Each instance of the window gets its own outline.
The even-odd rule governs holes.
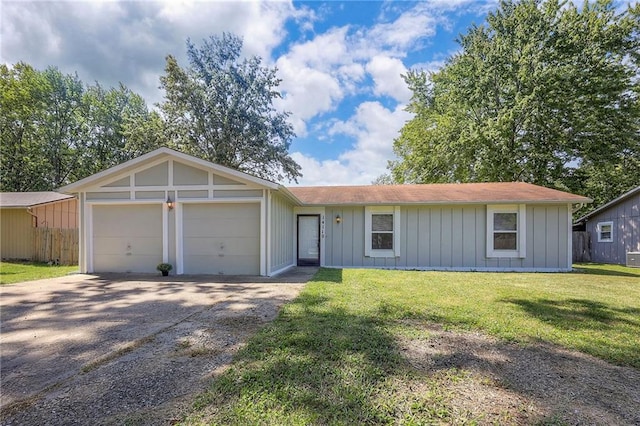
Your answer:
[[[487,206],[487,257],[525,257],[526,242],[525,237],[525,222],[526,205],[496,205],[494,206]]]
[[[374,207],[365,207],[365,256],[372,257],[398,257],[400,254],[399,245],[400,231],[400,207],[395,207],[378,206]]]
[[[598,242],[613,242],[613,224],[612,220],[607,222],[599,222],[596,227],[597,231],[597,238]]]
[[[386,249],[387,250],[393,250],[393,214],[372,214],[371,217],[372,226],[371,241],[371,248],[374,250]]]

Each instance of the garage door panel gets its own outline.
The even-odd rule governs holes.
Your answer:
[[[241,204],[189,204],[185,205],[185,211],[189,210],[189,215],[191,219],[209,219],[213,217],[217,219],[228,218],[232,219],[239,218],[250,218],[259,220],[260,215],[259,204],[253,203],[245,203]]]
[[[152,256],[140,255],[131,256],[113,255],[102,255],[94,259],[94,272],[133,272],[146,273],[157,272],[155,268],[156,265],[161,262],[156,255]]]
[[[259,275],[259,256],[235,255],[237,256],[227,255],[222,258],[212,260],[212,256],[202,256],[194,255],[189,258],[189,263],[188,268],[184,267],[188,274],[213,274],[236,275]]]
[[[259,256],[259,246],[255,244],[255,238],[193,238],[185,249],[185,256],[196,255],[218,256],[223,255],[244,255]]]
[[[129,237],[140,237],[149,236],[152,231],[156,236],[162,229],[162,219],[161,206],[157,205],[145,205],[131,206],[116,205],[112,206],[94,206],[93,211],[94,236],[103,237],[112,237],[116,236]]]
[[[183,207],[183,238],[184,272],[188,274],[220,274],[255,275],[260,273],[260,204],[188,204]]]
[[[185,237],[255,237],[259,232],[259,222],[244,220],[239,217],[234,219],[215,219],[215,223],[212,223],[212,220],[199,219],[186,221],[183,231]]]
[[[120,255],[134,252],[139,255],[157,255],[158,247],[162,247],[162,237],[132,237],[98,237],[101,243],[94,246],[94,255]]]
[[[114,205],[112,206],[93,206],[93,271],[98,272],[155,272],[156,265],[162,261],[162,205]]]

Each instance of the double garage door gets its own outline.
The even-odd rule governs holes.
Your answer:
[[[182,231],[183,269],[185,274],[259,275],[260,269],[260,207],[258,203],[216,204],[183,204],[182,209]],[[162,261],[163,233],[161,205],[109,206],[95,205],[93,209],[93,266],[95,272],[155,272],[156,265]],[[169,247],[174,248],[176,242],[169,239]],[[169,221],[174,219],[174,214],[169,215]]]

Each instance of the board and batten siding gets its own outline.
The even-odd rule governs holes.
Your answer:
[[[152,206],[161,207],[162,217],[157,233],[161,238],[155,243],[162,257],[154,261],[153,270],[161,260],[173,264],[175,273],[256,274],[261,273],[261,208],[264,191],[260,186],[223,176],[220,171],[170,158],[150,162],[103,179],[79,192],[80,197],[82,226],[80,230],[82,240],[80,255],[81,270],[89,272],[106,263],[108,269],[121,270],[105,262],[106,254],[99,250],[101,246],[94,247],[96,220],[102,220],[95,212],[105,206],[113,206],[116,211],[136,206]],[[202,232],[191,229],[190,215],[197,209],[206,210],[211,220],[203,225]],[[239,229],[224,223],[228,216],[237,218]],[[246,209],[258,215],[249,219],[242,216]],[[168,209],[165,202],[169,197],[174,203],[174,209]],[[206,247],[194,250],[196,243],[203,241]],[[234,238],[224,232],[235,232],[240,238]],[[126,225],[114,225],[114,232]],[[230,209],[237,213],[224,215]],[[287,240],[292,247],[292,236]],[[288,222],[293,223],[292,212]],[[252,235],[245,235],[245,231]]]
[[[486,258],[486,205],[442,206],[401,206],[400,211],[400,256],[377,258],[364,256],[365,232],[365,210],[363,206],[327,207],[326,214],[330,219],[340,215],[341,223],[331,220],[326,228],[326,265],[336,267],[363,267],[445,269],[527,269],[552,270],[569,269],[569,232],[568,205],[526,205],[526,258]]]
[[[34,232],[32,223],[34,219],[24,208],[15,209],[11,208],[4,208],[0,210],[1,232],[1,237],[0,255],[2,259],[10,259],[23,260],[32,258],[34,251]]]
[[[270,274],[295,264],[294,243],[294,220],[293,207],[291,203],[283,197],[274,192],[270,192],[271,196],[270,203]]]
[[[615,204],[590,218],[586,224],[586,230],[589,232],[591,240],[591,262],[607,263],[626,264],[626,252],[636,252],[640,251],[640,194],[635,194],[627,199]],[[597,227],[599,222],[613,222],[613,242],[598,242]]]

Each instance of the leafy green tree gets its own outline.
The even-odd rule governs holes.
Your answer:
[[[97,83],[93,86],[87,86],[75,75],[65,75],[53,66],[39,72],[24,62],[11,67],[0,64],[0,190],[5,191],[28,191],[53,190],[59,187],[135,157],[165,144],[164,125],[158,113],[149,111],[143,99],[122,85],[117,88],[105,89]]]
[[[165,123],[161,115],[155,111],[144,111],[130,112],[124,116],[123,131],[123,135],[126,141],[125,150],[132,158],[142,155],[163,146],[173,148],[175,148],[168,138],[165,128]]]
[[[163,139],[160,134],[156,133],[154,143],[148,143],[140,148],[138,140],[147,132],[148,122],[152,116],[143,98],[129,89],[121,83],[117,88],[106,89],[97,83],[87,88],[83,101],[85,106],[85,123],[87,131],[83,153],[83,162],[79,172],[85,176],[92,174],[116,165],[157,148]]]
[[[294,135],[293,128],[287,121],[289,113],[279,112],[273,107],[273,101],[281,96],[277,89],[280,81],[276,76],[276,70],[262,66],[260,58],[255,56],[241,60],[242,39],[234,35],[223,33],[222,37],[212,36],[199,48],[187,41],[188,68],[181,68],[173,56],[167,56],[165,74],[161,79],[161,85],[166,92],[166,101],[161,105],[169,137],[178,149],[201,158],[264,178],[279,181],[285,178],[295,181],[300,175],[300,168],[288,154],[291,139]]]
[[[54,189],[69,182],[73,173],[78,167],[81,154],[85,143],[84,108],[83,98],[84,90],[84,85],[77,75],[66,75],[54,67],[49,67],[41,73],[47,85],[44,98],[45,106],[39,113],[41,120],[37,124],[36,135],[41,152],[43,162],[40,167],[42,178],[48,188]]]
[[[24,63],[17,63],[12,69],[5,65],[0,65],[0,185],[1,191],[30,191],[44,189],[48,189],[48,184],[42,180],[39,170],[44,164],[39,141],[36,136],[37,124],[41,119],[41,112],[45,107],[45,94],[47,90],[47,84],[41,73]]]
[[[473,27],[458,39],[462,51],[450,58],[442,69],[432,74],[420,71],[409,73],[405,78],[414,95],[408,109],[416,115],[402,130],[393,147],[399,159],[389,163],[394,182],[410,182],[525,181],[577,192],[593,197],[597,204],[609,199],[638,184],[640,173],[640,72],[638,57],[640,50],[640,5],[629,6],[624,13],[617,13],[610,1],[586,2],[580,7],[555,0],[524,0],[518,1],[501,1],[499,8],[489,15],[485,24]]]

